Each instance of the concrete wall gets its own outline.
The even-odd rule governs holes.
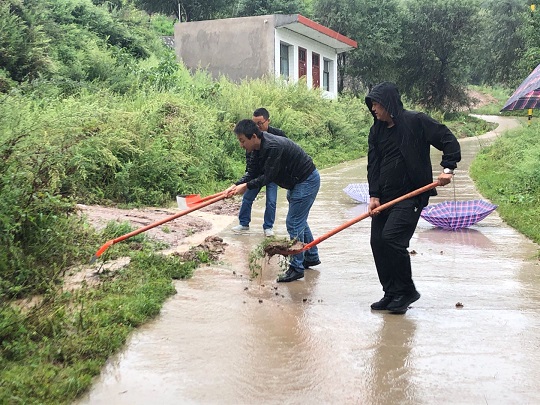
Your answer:
[[[273,15],[239,18],[179,23],[175,24],[175,50],[177,55],[189,69],[203,68],[209,71],[215,79],[223,74],[235,82],[247,78],[257,78],[274,72],[275,51],[274,46],[275,27]]]

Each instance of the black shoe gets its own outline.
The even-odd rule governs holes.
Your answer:
[[[278,277],[277,282],[289,282],[297,280],[304,277],[304,272],[297,269],[289,265],[289,269],[282,275]]]
[[[409,305],[418,300],[422,296],[416,291],[412,292],[412,293],[395,297],[392,301],[388,304],[386,309],[392,313],[397,314],[402,314],[406,313],[407,309],[408,309]]]
[[[371,309],[374,310],[386,310],[388,305],[389,304],[393,301],[393,297],[385,294],[382,299],[377,302],[372,303],[371,305]]]
[[[304,260],[303,263],[303,265],[305,269],[316,266],[322,263],[321,262],[318,258],[317,260],[313,261]]]

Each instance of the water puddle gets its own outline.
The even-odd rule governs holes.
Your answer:
[[[422,220],[411,242],[414,280],[422,296],[404,316],[370,312],[369,304],[382,296],[369,245],[369,219],[360,222],[322,242],[319,247],[322,264],[306,272],[305,279],[285,284],[274,283],[280,269],[276,257],[266,264],[257,280],[249,281],[248,254],[263,239],[262,224],[263,203],[259,201],[255,206],[250,233],[238,236],[228,229],[237,222],[235,218],[219,234],[229,245],[221,263],[199,269],[191,280],[176,282],[177,294],[166,303],[159,317],[134,333],[124,351],[110,360],[91,390],[78,404],[270,404],[277,403],[434,404],[539,403],[540,348],[540,265],[532,257],[539,247],[505,225],[496,212],[471,228],[455,232],[440,230]],[[348,184],[366,181],[365,159],[321,171],[322,187],[310,215],[310,226],[316,238],[364,212],[366,206],[354,203],[342,190]],[[481,198],[466,172],[473,155],[495,135],[462,141],[464,160],[455,177],[455,183],[441,189],[431,203],[452,199]],[[276,230],[278,236],[286,236],[284,220],[287,207],[284,190],[280,190]],[[439,152],[433,154],[434,169],[438,174]]]

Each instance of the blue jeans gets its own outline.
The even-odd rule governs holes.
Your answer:
[[[310,210],[314,202],[320,187],[320,177],[319,172],[315,169],[309,177],[305,181],[294,186],[292,189],[287,191],[287,199],[289,202],[289,208],[286,220],[286,224],[287,230],[291,239],[296,239],[306,244],[312,242],[314,239],[307,221]],[[318,249],[316,245],[310,249],[290,257],[290,265],[299,271],[304,272],[303,260],[314,261],[319,260]]]
[[[264,215],[263,229],[268,229],[273,227],[275,221],[278,186],[274,183],[266,184],[266,205]],[[239,211],[239,223],[243,226],[249,226],[251,219],[251,212],[253,203],[261,189],[255,189],[247,190],[243,195],[241,207]]]

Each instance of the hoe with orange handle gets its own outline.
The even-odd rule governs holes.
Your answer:
[[[293,246],[289,247],[278,246],[270,243],[265,249],[265,253],[270,256],[278,254],[285,256],[294,255],[310,249],[314,246],[343,230],[360,221],[368,217],[394,205],[399,202],[418,195],[430,190],[438,186],[439,182],[434,182],[429,184],[381,205],[372,211],[371,214],[367,212],[357,217],[352,219],[311,242],[300,247],[296,247],[302,242],[296,242]]]
[[[91,264],[95,262],[110,246],[134,236],[138,234],[187,214],[211,204],[227,198],[225,192],[221,192],[201,199],[199,204],[191,204],[190,207],[173,215],[138,229],[116,238],[108,241],[100,247],[100,248],[92,258],[90,262]]]
[[[178,195],[177,198],[179,208],[183,209],[190,208],[195,205],[197,205],[202,202],[212,199],[222,194],[224,192],[220,192],[215,194],[204,197],[201,197],[200,194],[192,194]]]

